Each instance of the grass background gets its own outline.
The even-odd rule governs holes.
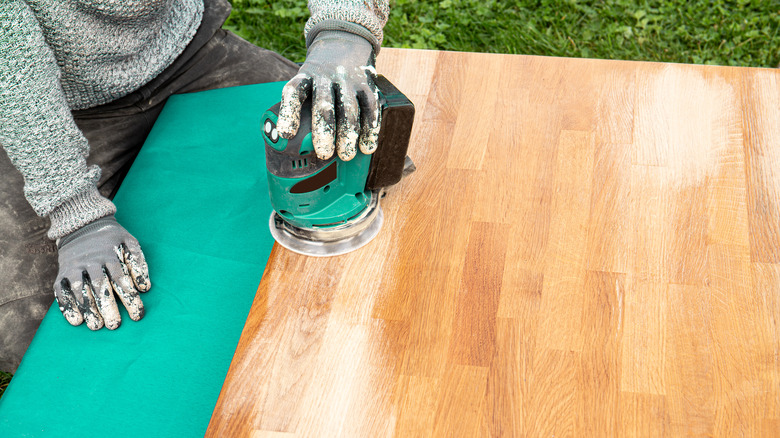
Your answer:
[[[775,67],[780,61],[780,2],[773,0],[658,1],[592,0],[527,1],[523,0],[442,0],[438,1],[390,0],[391,8],[390,18],[385,28],[384,46],[393,47],[612,59],[762,67]],[[231,0],[234,10],[225,26],[253,43],[276,51],[297,62],[304,61],[305,51],[302,33],[308,13],[304,0]]]
[[[596,58],[762,67],[775,67],[780,61],[780,4],[777,0],[653,1],[603,0],[538,0],[443,0],[437,1],[391,0],[391,14],[385,29],[384,46],[391,47]],[[256,44],[274,50],[297,62],[305,59],[303,28],[309,13],[304,0],[231,0],[233,11],[225,27]],[[11,379],[11,374],[0,372],[0,397]]]
[[[11,380],[12,374],[6,372],[0,371],[0,398]]]

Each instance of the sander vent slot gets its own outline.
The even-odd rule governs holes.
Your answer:
[[[304,159],[293,160],[292,163],[292,168],[295,169],[308,167],[308,159],[304,158]]]

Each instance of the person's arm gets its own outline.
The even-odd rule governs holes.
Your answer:
[[[60,71],[56,61],[30,8],[22,0],[4,0],[0,6],[0,108],[0,142],[14,165],[24,176],[24,194],[38,216],[48,216],[51,221],[50,238],[57,239],[94,220],[115,213],[115,207],[109,200],[99,195],[96,185],[101,170],[96,166],[87,166],[88,143],[74,122],[68,103],[60,85]]]
[[[319,159],[328,159],[335,151],[342,160],[350,160],[356,155],[358,148],[367,155],[376,151],[380,123],[379,96],[374,80],[376,76],[375,61],[383,39],[383,28],[388,18],[389,10],[388,0],[310,0],[309,5],[311,16],[306,25],[305,31],[308,50],[306,61],[297,74],[283,89],[277,129],[281,136],[288,139],[294,137],[299,126],[301,104],[312,95],[312,142]]]
[[[22,0],[4,0],[0,5],[0,142],[14,165],[24,176],[24,195],[38,215],[47,217],[52,221],[48,236],[59,242],[60,272],[54,288],[61,310],[71,324],[78,325],[85,319],[91,329],[99,329],[104,323],[111,328],[119,327],[119,318],[113,293],[101,296],[96,305],[92,290],[103,293],[112,290],[119,293],[133,320],[143,317],[143,307],[139,299],[124,299],[149,288],[148,275],[142,253],[132,256],[138,268],[136,273],[129,269],[122,248],[136,249],[138,243],[115,221],[109,221],[116,209],[111,201],[100,195],[96,186],[101,170],[96,166],[88,166],[86,160],[89,149],[88,142],[76,125],[60,84],[60,71],[55,58],[31,9]],[[71,251],[75,247],[92,248],[89,254]],[[119,285],[122,290],[108,289],[112,282]],[[101,221],[101,226],[88,228],[84,226]]]
[[[311,15],[305,26],[306,43],[309,48],[320,31],[344,31],[361,36],[372,44],[375,54],[378,54],[383,40],[383,28],[388,20],[389,12],[389,2],[385,0],[312,0],[308,3]]]

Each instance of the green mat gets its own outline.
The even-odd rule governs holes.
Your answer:
[[[143,296],[147,316],[136,324],[123,311],[119,330],[91,332],[86,326],[70,327],[55,305],[48,312],[7,391],[0,400],[0,437],[203,437],[273,244],[267,225],[271,209],[267,189],[264,148],[260,134],[261,113],[280,99],[283,82],[207,91],[171,97],[114,200],[118,208],[117,218],[140,242],[149,263],[152,289]]]

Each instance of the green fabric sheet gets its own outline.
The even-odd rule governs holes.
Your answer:
[[[91,332],[85,325],[70,327],[55,305],[50,309],[0,403],[0,437],[203,437],[273,244],[267,225],[270,211],[260,119],[264,111],[279,100],[284,82],[220,89],[171,97],[115,198],[118,219],[140,242],[150,265],[151,290],[142,296],[147,314],[141,322],[132,322],[123,310],[120,329]]]

